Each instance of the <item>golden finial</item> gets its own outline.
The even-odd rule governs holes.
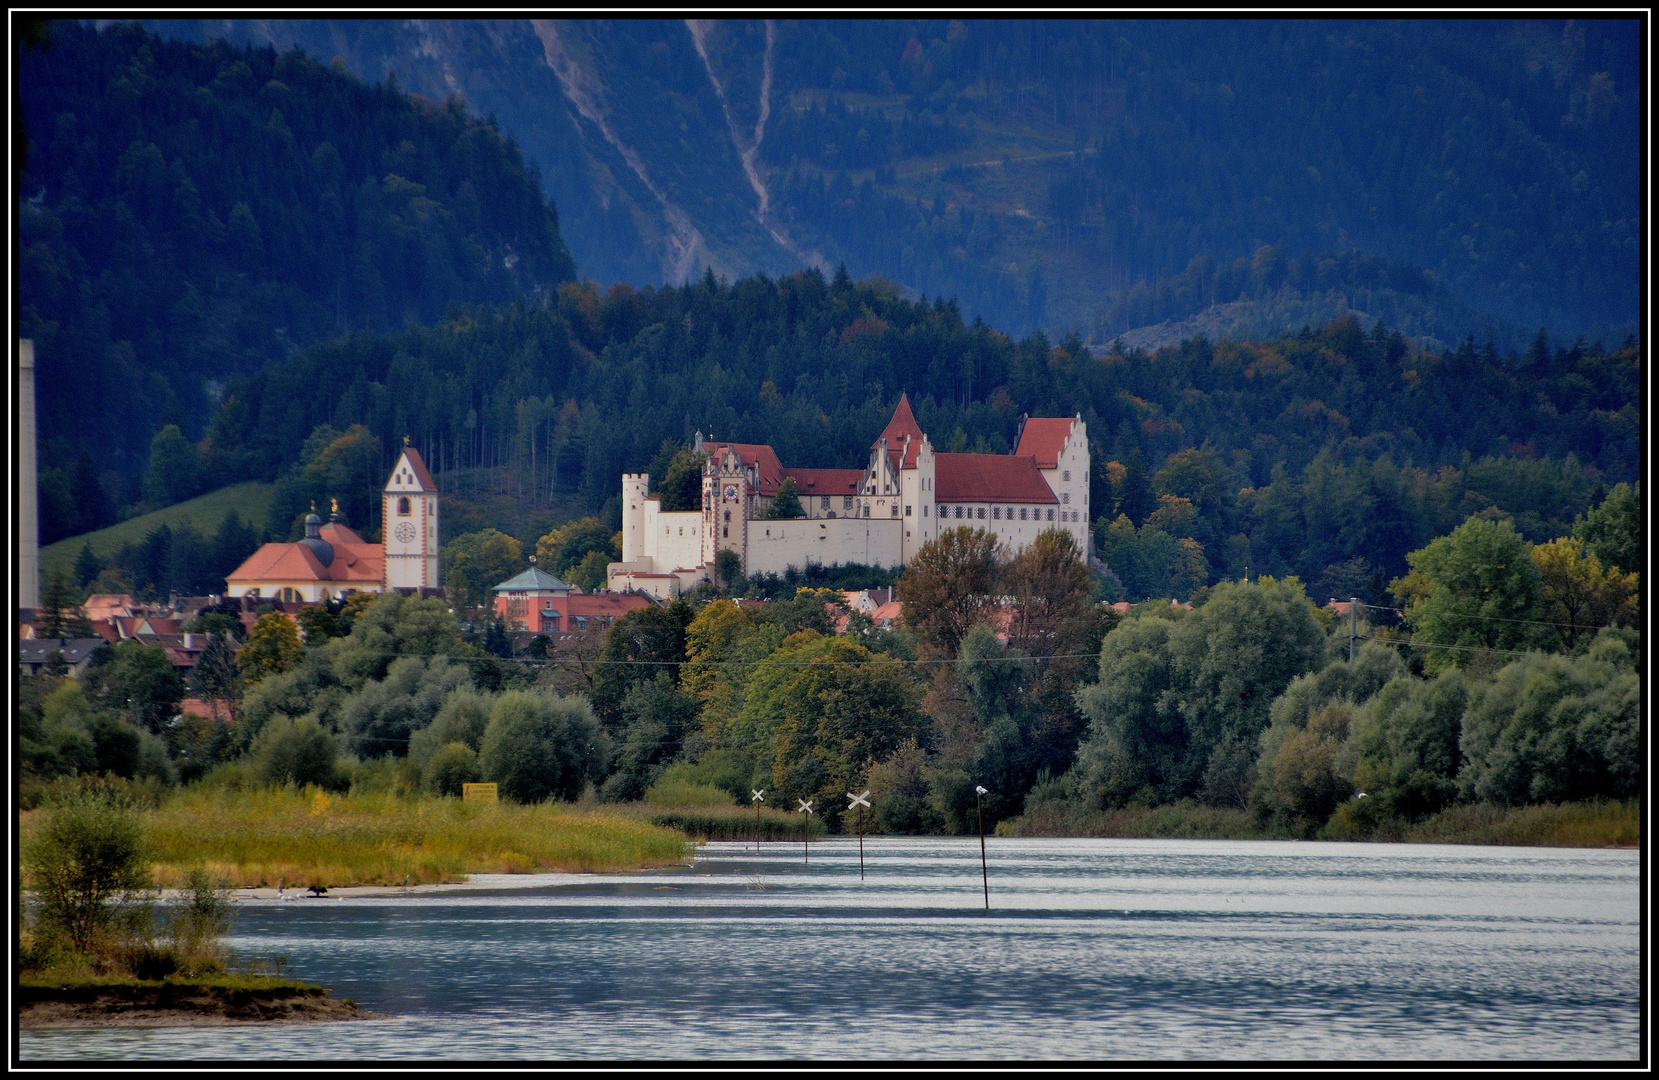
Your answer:
[[[406,434],[403,438],[404,445],[407,447],[410,445],[410,437]]]
[[[330,501],[331,507],[331,514],[337,515],[338,509],[337,498],[331,497]]]
[[[313,514],[316,508],[315,504],[315,500],[312,500],[310,504],[310,510]]]

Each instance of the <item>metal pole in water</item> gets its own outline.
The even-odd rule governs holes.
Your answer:
[[[756,815],[755,847],[758,855],[760,849],[760,805],[764,800],[764,789],[757,790],[753,789],[752,801],[755,807]]]
[[[809,865],[810,815],[814,812],[812,806],[813,800],[799,800],[799,812],[803,812],[803,865]]]
[[[863,826],[862,819],[862,809],[869,806],[868,797],[871,792],[867,789],[862,795],[846,794],[850,801],[849,812],[857,808],[859,838],[860,870],[861,882],[864,878]]]
[[[976,811],[978,818],[978,824],[982,858],[982,880],[984,891],[985,911],[989,911],[988,898],[988,871],[986,863],[986,853],[983,826],[982,803],[982,796],[989,792],[981,786],[976,786]]]

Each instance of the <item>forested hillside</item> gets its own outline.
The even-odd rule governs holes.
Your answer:
[[[1641,37],[1637,20],[859,20],[680,20],[211,20],[151,23],[166,34],[302,47],[321,60],[337,56],[368,80],[396,71],[401,84],[439,100],[454,91],[516,133],[544,170],[584,275],[639,284],[693,280],[708,266],[729,277],[846,262],[855,275],[881,273],[913,292],[948,295],[1009,333],[1076,331],[1102,347],[1119,333],[1246,297],[1258,308],[1240,329],[1267,337],[1351,307],[1409,334],[1452,343],[1471,333],[1517,349],[1541,326],[1562,337],[1620,338],[1637,320]]]
[[[168,490],[140,490],[152,436],[169,423],[198,440],[225,382],[322,340],[360,329],[388,330],[435,321],[454,302],[502,303],[543,293],[575,274],[553,210],[511,139],[461,106],[414,99],[391,84],[373,86],[296,53],[162,41],[128,24],[98,29],[57,21],[42,48],[22,48],[19,87],[27,159],[20,178],[20,334],[36,340],[43,543],[108,524],[124,502],[167,503],[228,479],[214,475],[165,477]]]
[[[1524,353],[1506,355],[1470,344],[1442,353],[1422,352],[1394,332],[1363,333],[1352,318],[1266,344],[1191,341],[1178,348],[1095,357],[1075,337],[1054,345],[1041,334],[1018,341],[961,316],[954,303],[908,301],[886,282],[807,273],[641,290],[564,285],[553,302],[465,310],[435,326],[391,334],[366,332],[298,353],[230,386],[204,454],[233,456],[247,474],[273,477],[338,438],[340,477],[328,491],[319,465],[308,498],[332,496],[372,514],[380,459],[408,433],[437,472],[499,466],[528,503],[568,491],[615,518],[620,474],[660,462],[663,443],[688,444],[693,433],[773,444],[787,464],[859,468],[901,391],[909,392],[922,426],[942,449],[1008,452],[1021,414],[1084,416],[1096,461],[1091,498],[1103,548],[1130,595],[1166,595],[1245,573],[1295,573],[1324,587],[1380,597],[1384,581],[1405,571],[1404,554],[1487,507],[1512,515],[1535,542],[1562,534],[1605,485],[1640,478],[1640,348],[1561,347],[1541,338]]]

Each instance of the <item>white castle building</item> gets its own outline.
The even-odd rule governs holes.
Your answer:
[[[1083,558],[1089,552],[1089,464],[1085,424],[1081,418],[1025,418],[1013,454],[938,453],[918,426],[906,397],[902,397],[891,420],[873,444],[866,469],[785,469],[770,445],[699,441],[697,448],[708,455],[703,477],[701,510],[663,512],[646,474],[623,474],[623,560],[609,565],[609,588],[619,591],[637,589],[667,599],[713,577],[715,560],[722,549],[737,553],[745,574],[783,573],[787,568],[856,563],[896,569],[947,528],[969,525],[985,529],[1016,552],[1045,530],[1055,527],[1071,533]],[[805,517],[770,521],[765,515],[786,477],[794,479]]]

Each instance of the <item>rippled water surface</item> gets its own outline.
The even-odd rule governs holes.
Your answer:
[[[984,912],[977,840],[962,840],[866,840],[866,877],[860,882],[856,840],[814,843],[807,868],[799,845],[709,844],[691,866],[628,876],[489,877],[446,890],[242,905],[232,946],[242,953],[287,952],[291,970],[392,1019],[336,1024],[22,1033],[24,1060],[61,1059],[749,1059],[1612,1059],[1637,1057],[1639,1033],[1639,860],[1633,851],[1182,841],[990,839],[990,912]]]

